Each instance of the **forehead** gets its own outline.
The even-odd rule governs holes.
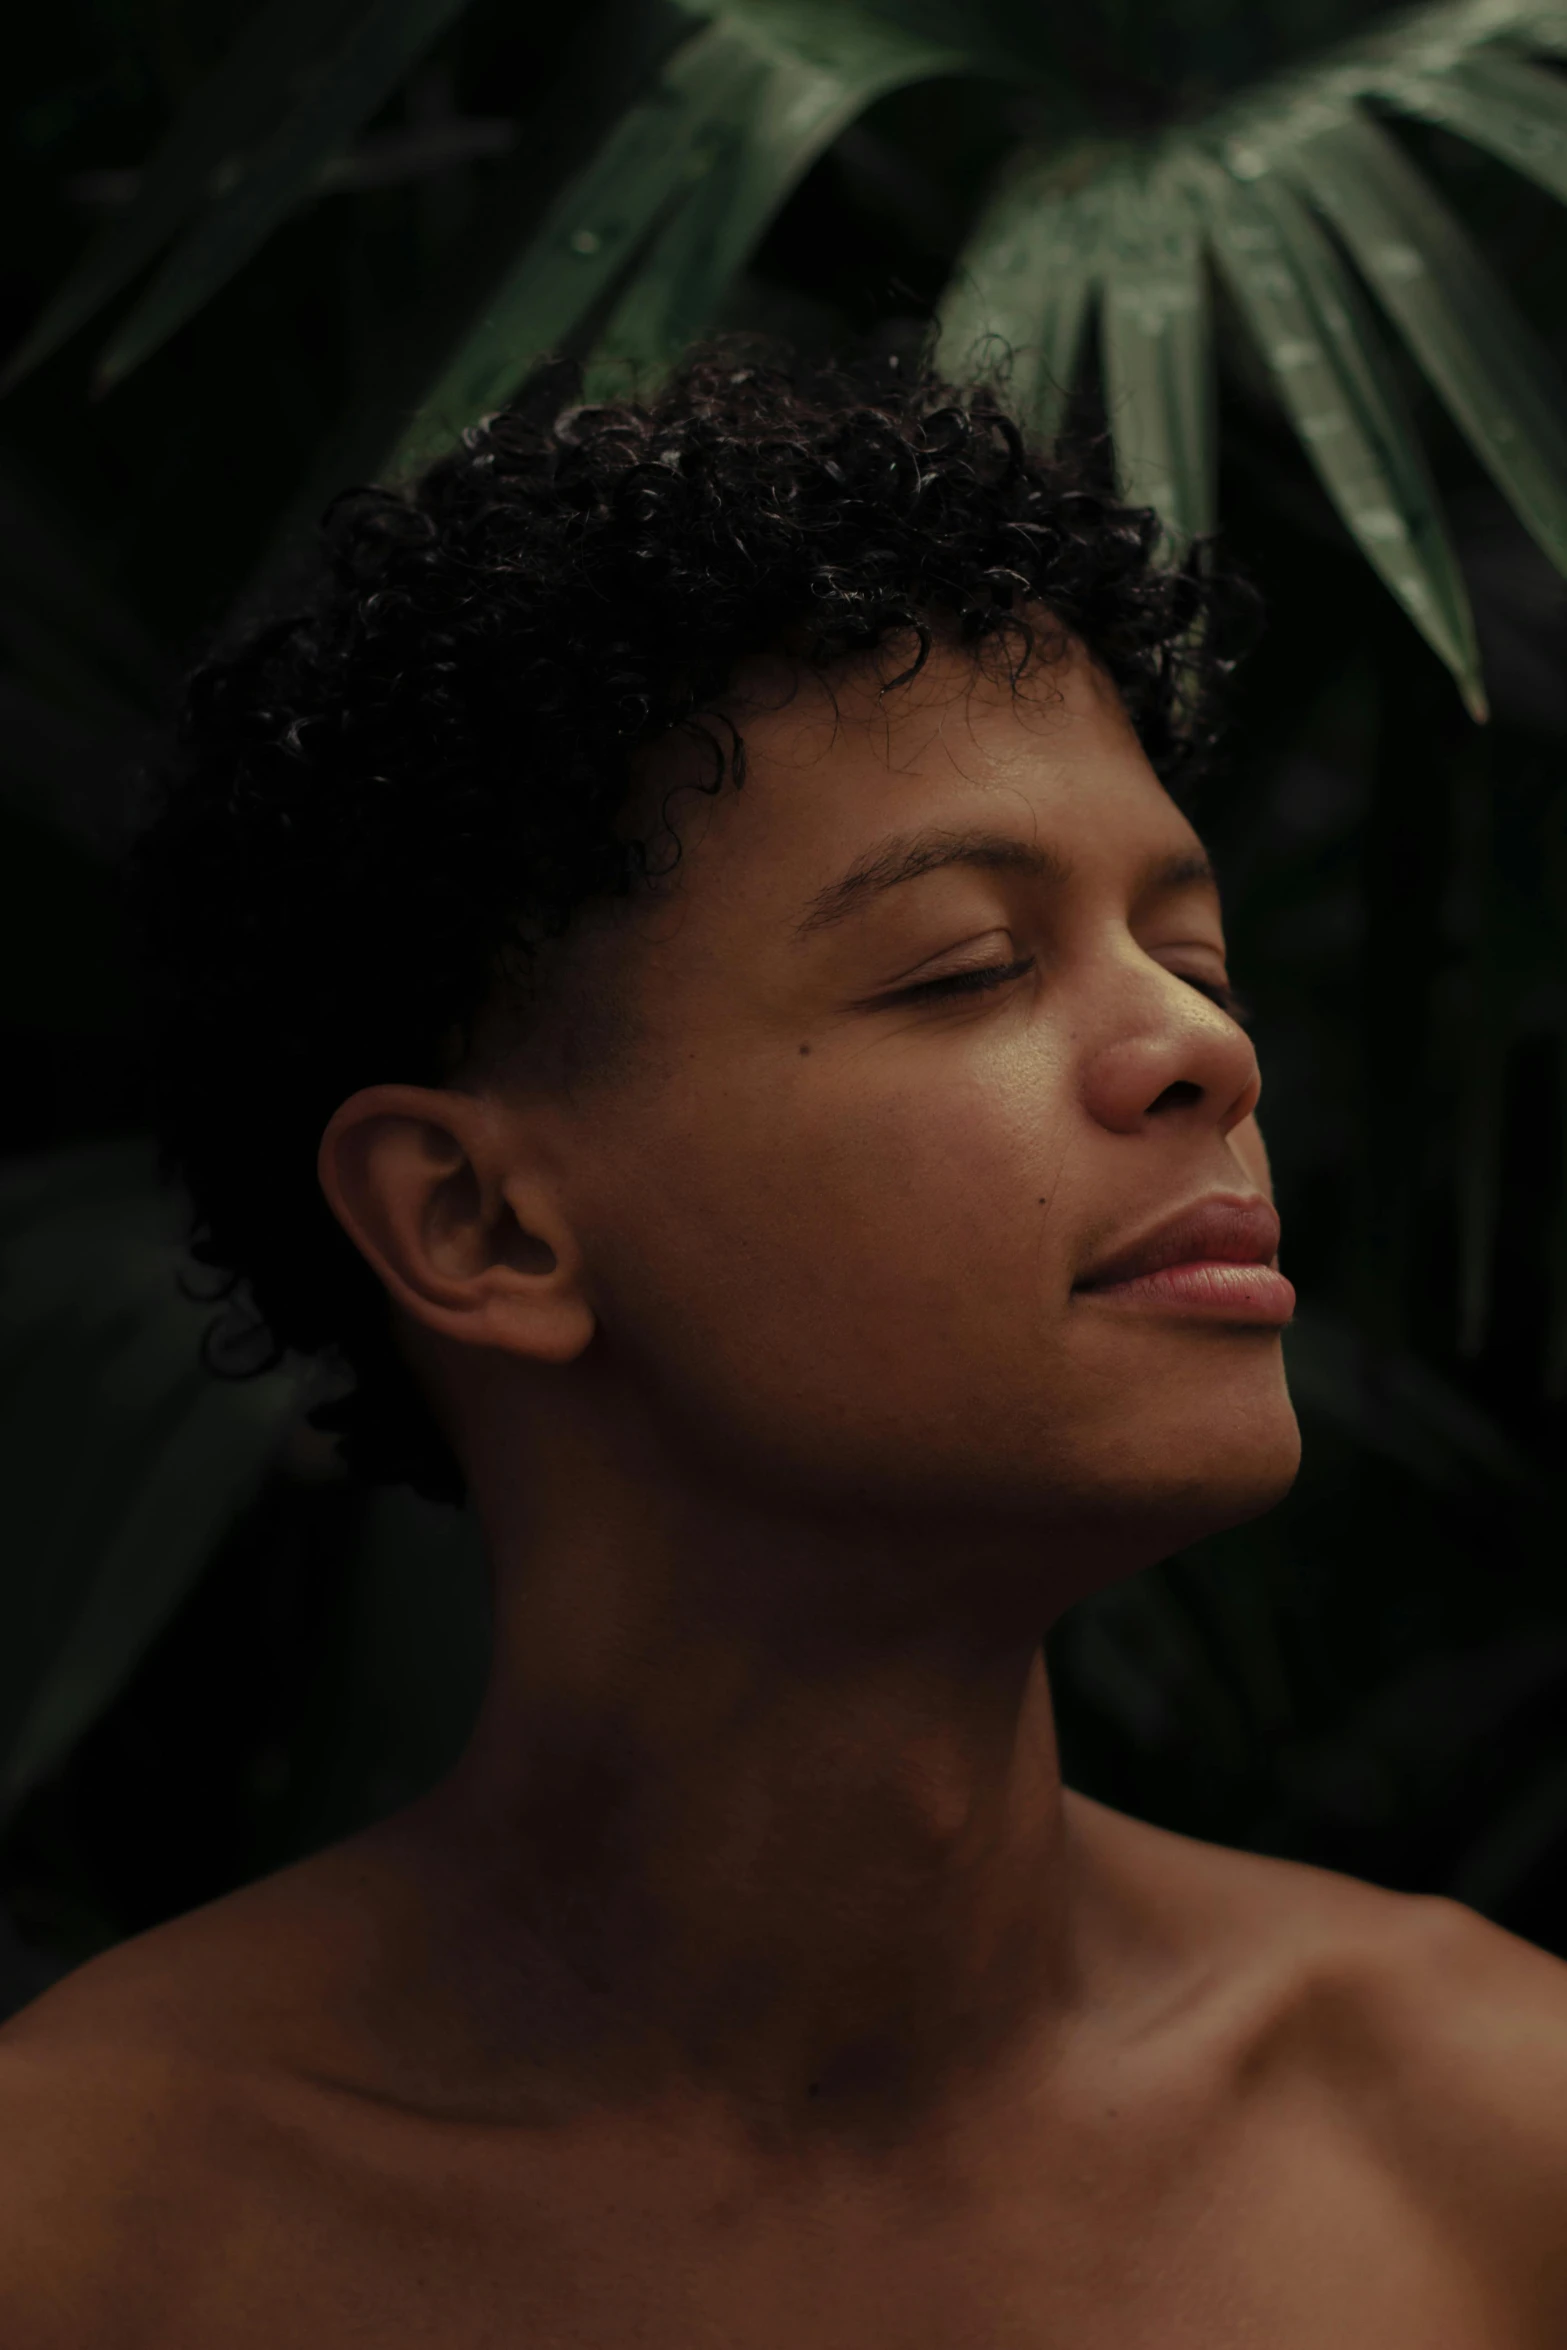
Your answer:
[[[838,881],[893,836],[976,828],[1047,852],[1072,873],[1106,881],[1200,847],[1191,826],[1159,783],[1107,677],[1070,641],[1058,657],[1036,661],[1018,684],[988,671],[964,650],[937,646],[918,676],[886,689],[865,669],[825,678],[778,663],[757,663],[741,676],[727,712],[745,745],[744,785],[706,794],[680,754],[657,775],[658,796],[681,838],[681,857],[666,898],[697,924],[806,919]]]

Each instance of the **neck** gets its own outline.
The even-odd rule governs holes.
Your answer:
[[[1060,2020],[1074,1981],[1072,1873],[1039,1623],[953,1625],[952,1597],[981,1561],[942,1559],[873,1528],[792,1524],[701,1495],[557,1430],[521,1470],[512,1445],[502,1475],[475,1479],[497,1590],[495,1663],[481,1722],[464,1762],[435,1802],[441,1839],[482,1889],[486,1933],[526,1945],[530,1966],[593,2007],[595,2069],[684,2083],[778,2117],[898,2121],[944,2103]]]

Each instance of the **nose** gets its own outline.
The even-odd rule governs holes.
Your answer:
[[[1164,1120],[1211,1124],[1223,1137],[1252,1113],[1260,1095],[1260,1075],[1250,1038],[1233,1020],[1189,984],[1161,970],[1153,987],[1138,991],[1139,1001],[1122,1028],[1091,1052],[1083,1067],[1083,1095],[1088,1112],[1105,1128],[1122,1134],[1138,1133]]]

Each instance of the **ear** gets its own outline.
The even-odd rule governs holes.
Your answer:
[[[583,1351],[594,1332],[594,1315],[581,1286],[581,1261],[527,1113],[461,1092],[385,1084],[360,1091],[341,1105],[324,1132],[317,1164],[322,1188],[335,1215],[398,1305],[428,1329],[460,1342],[554,1363],[567,1363]]]

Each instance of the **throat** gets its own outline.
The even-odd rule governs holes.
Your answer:
[[[999,2067],[1059,2018],[1072,1993],[1072,1874],[1047,1682],[1038,1649],[978,1677],[907,1659],[856,1675],[742,1672],[733,1656],[671,1677],[643,1674],[620,1705],[564,1703],[559,1680],[526,1693],[502,1667],[468,1757],[417,1816],[422,1845],[438,1862],[469,1925],[453,1947],[477,1960],[462,1996],[488,2006],[491,2032],[534,2039],[544,2010],[554,2051],[592,2071],[595,2096],[715,2096],[769,2129],[905,2129]]]

